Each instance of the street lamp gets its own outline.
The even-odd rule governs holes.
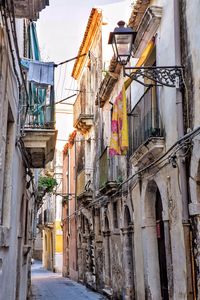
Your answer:
[[[118,63],[122,65],[126,65],[130,59],[133,45],[136,36],[136,32],[135,32],[129,27],[125,27],[125,22],[123,21],[119,21],[117,25],[119,26],[114,29],[114,31],[110,33],[108,44],[112,44],[113,49],[115,57],[116,58]]]
[[[128,76],[133,80],[147,87],[151,85],[174,87],[179,88],[183,87],[183,66],[142,66],[138,67],[126,66],[130,59],[132,52],[133,48],[133,44],[135,40],[137,33],[133,31],[130,27],[125,27],[125,21],[118,21],[118,27],[115,28],[113,32],[110,32],[108,44],[112,44],[113,49],[115,57],[118,63],[123,66],[124,76]],[[145,83],[144,78],[151,80],[151,83]]]

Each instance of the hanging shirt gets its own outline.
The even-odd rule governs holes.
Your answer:
[[[29,63],[28,77],[28,81],[33,83],[41,87],[45,87],[50,85],[53,86],[54,84],[54,63],[50,62],[31,61]]]

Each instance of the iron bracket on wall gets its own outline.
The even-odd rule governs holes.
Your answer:
[[[181,88],[183,85],[183,67],[177,66],[154,66],[146,67],[148,66],[144,67],[124,67],[124,75],[129,77],[133,80],[138,82],[143,85],[149,87],[147,86],[152,85],[172,87]],[[142,81],[141,78],[151,80],[151,83],[145,83],[145,81]]]

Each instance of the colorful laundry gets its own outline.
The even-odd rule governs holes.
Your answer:
[[[116,98],[113,106],[113,110],[111,126],[111,135],[109,153],[110,156],[121,155],[126,155],[128,148],[128,126],[127,111],[126,96],[125,87],[123,86],[122,90],[118,96]]]

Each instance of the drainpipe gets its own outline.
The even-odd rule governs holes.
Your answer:
[[[185,163],[184,158],[180,158],[178,163],[180,175],[181,190],[182,202],[182,221],[184,234],[186,265],[187,275],[186,273],[187,289],[187,296],[188,300],[192,293],[193,295],[192,286],[192,276],[190,244],[190,224],[189,222],[188,193],[187,176],[186,171],[186,167]],[[179,0],[174,0],[174,22],[175,56],[175,65],[181,66],[181,58],[180,35],[180,15]],[[176,102],[177,124],[178,138],[181,138],[184,134],[183,108],[183,99],[181,90],[177,88],[176,93]]]

